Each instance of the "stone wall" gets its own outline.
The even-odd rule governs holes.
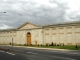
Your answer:
[[[55,44],[62,44],[71,45],[80,44],[80,26],[69,26],[59,27],[55,26],[57,27],[50,27],[52,28],[48,27],[44,28],[43,33],[44,31],[44,44],[50,44],[52,42]]]

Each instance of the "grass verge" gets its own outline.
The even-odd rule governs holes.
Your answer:
[[[46,48],[51,48],[62,49],[75,50],[79,50],[80,48],[80,46],[77,46],[77,49],[75,45],[71,45],[59,46],[47,46],[43,45],[43,46],[32,45],[28,45],[25,47],[33,47]]]

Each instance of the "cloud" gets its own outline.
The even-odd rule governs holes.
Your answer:
[[[68,14],[68,15],[70,19],[75,20],[80,20],[80,11],[75,11]]]
[[[12,28],[12,27],[5,25],[1,25],[0,23],[0,29],[5,29]]]
[[[9,0],[0,0],[0,10],[1,12],[6,11],[7,13],[6,14],[2,13],[0,13],[0,27],[2,27],[2,25],[5,29],[4,25],[10,27],[16,28],[23,24],[23,23],[28,22],[34,23],[40,25],[47,24],[51,24],[63,22],[69,21],[78,20],[80,19],[80,15],[79,12],[80,14],[79,10],[78,12],[73,12],[75,11],[67,13],[68,10],[70,9],[67,3],[65,2],[63,1],[65,0],[13,0],[15,1]]]

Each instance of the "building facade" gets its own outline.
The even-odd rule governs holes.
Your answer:
[[[12,39],[13,39],[13,43],[16,44],[26,44],[31,45],[29,44],[38,45],[39,43],[39,45],[43,44],[41,45],[51,44],[53,41],[54,44],[58,44],[71,45],[80,45],[80,22],[76,22],[66,23],[56,24],[52,25],[38,26],[34,24],[27,22],[26,23],[15,29],[12,29],[0,30],[0,44],[8,44],[12,43]]]

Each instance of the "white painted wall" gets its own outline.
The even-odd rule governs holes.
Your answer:
[[[80,28],[75,28],[75,26],[71,26],[67,27],[68,26],[64,27],[57,27],[55,28],[57,29],[53,29],[56,27],[50,28],[48,28],[48,27],[43,29],[43,33],[44,37],[43,36],[44,42],[44,44],[49,43],[50,44],[52,42],[58,44],[64,43],[65,45],[70,44],[74,45],[75,44],[80,44],[80,33],[76,33],[76,32],[80,32]],[[63,29],[60,29],[61,28]],[[49,30],[46,30],[47,29]],[[47,34],[49,35],[46,35]]]
[[[37,44],[43,44],[42,39],[42,29],[35,29],[31,31],[32,36],[31,34],[32,37],[31,41],[32,39],[32,44],[36,45],[35,44],[35,41],[37,41]]]
[[[13,40],[14,44],[23,44],[27,43],[27,36],[26,35],[29,31],[31,34],[31,43],[35,45],[35,41],[37,41],[37,44],[41,45],[39,44],[47,44],[45,43],[51,44],[51,42],[58,44],[63,43],[66,45],[70,43],[74,44],[72,45],[76,44],[80,44],[80,26],[76,27],[78,26],[70,26],[66,27],[68,26],[61,27],[56,27],[58,26],[50,28],[46,27],[48,28],[38,29],[31,29],[16,31],[12,31],[6,32],[8,31],[2,32],[0,32],[0,44],[10,44],[8,43],[12,42],[12,37],[14,41]],[[54,29],[55,28],[57,29]],[[13,33],[10,33],[11,32]]]

